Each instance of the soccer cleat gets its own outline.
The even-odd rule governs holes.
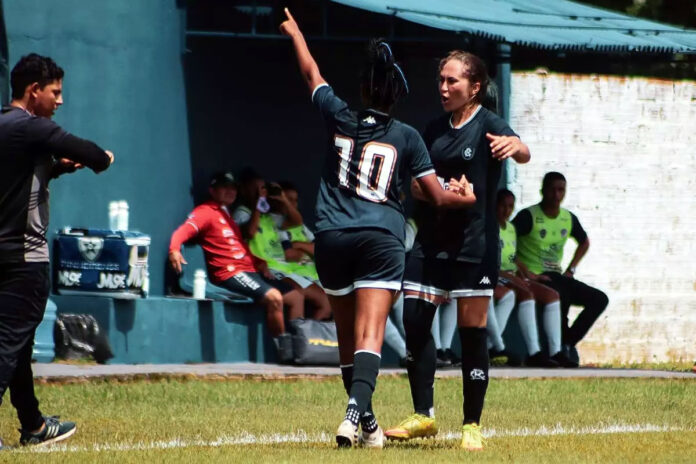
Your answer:
[[[554,361],[560,365],[560,367],[569,368],[579,368],[579,363],[573,360],[562,350],[557,353],[553,355],[550,359]]]
[[[453,364],[452,363],[443,350],[439,349],[436,352],[436,368],[442,368],[449,367]]]
[[[540,351],[528,357],[525,361],[525,366],[529,367],[544,368],[559,368],[559,363],[554,358],[550,358]]]
[[[483,450],[483,446],[485,442],[482,435],[480,425],[473,423],[464,425],[462,429],[462,433],[461,448],[470,451],[479,451]]]
[[[415,438],[428,438],[433,437],[438,433],[438,429],[435,418],[426,416],[422,414],[415,413],[397,425],[385,431],[386,438],[393,440],[409,440]]]
[[[336,435],[336,441],[339,448],[348,448],[354,446],[358,439],[358,431],[357,427],[353,425],[352,421],[345,419],[339,426]]]
[[[453,350],[449,348],[445,350],[445,354],[450,361],[452,366],[457,367],[461,366],[461,358],[456,355],[453,351]]]
[[[359,445],[366,448],[383,448],[385,443],[386,439],[384,432],[381,427],[378,427],[374,432],[370,433],[364,431],[359,435],[358,440]]]
[[[499,367],[507,365],[509,361],[509,357],[505,351],[500,351],[492,349],[489,352],[489,364],[495,367]]]
[[[44,416],[44,421],[45,425],[41,431],[37,433],[20,429],[21,434],[20,439],[20,444],[24,446],[42,446],[58,442],[67,439],[75,433],[76,429],[76,424],[72,422],[59,422],[59,416]]]

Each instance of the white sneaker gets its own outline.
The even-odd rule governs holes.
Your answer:
[[[358,439],[358,429],[352,423],[352,422],[346,419],[339,426],[336,435],[336,441],[339,448],[346,447],[353,447]]]
[[[366,448],[383,448],[386,440],[385,434],[380,426],[373,432],[369,433],[364,431],[363,430],[359,437],[358,440],[359,445]]]

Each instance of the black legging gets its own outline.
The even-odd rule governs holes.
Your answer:
[[[563,344],[574,346],[585,336],[592,326],[608,305],[608,298],[606,294],[599,290],[571,277],[567,277],[555,272],[547,272],[543,274],[547,276],[552,280],[542,282],[557,291],[560,295],[562,316],[563,317],[562,328]],[[576,305],[584,308],[570,327],[569,325],[568,314],[570,305]]]

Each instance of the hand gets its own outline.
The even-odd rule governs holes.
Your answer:
[[[573,272],[569,269],[570,270],[566,270],[563,274],[564,277],[573,278],[574,278],[574,272]]]
[[[459,195],[464,197],[473,196],[473,190],[470,183],[463,174],[459,180],[451,178],[448,183],[450,190]]]
[[[168,258],[169,258],[169,262],[172,267],[178,274],[182,273],[183,269],[182,264],[188,264],[184,258],[180,251],[175,250],[170,252]]]
[[[110,162],[109,165],[113,164],[114,160],[114,155],[111,151],[107,150],[105,150],[105,152],[109,158]]]
[[[272,280],[276,280],[276,278],[271,272],[269,268],[267,263],[264,261],[258,260],[256,263],[256,270],[261,274],[267,279]]]
[[[267,198],[271,199],[287,204],[288,200],[286,196],[284,191],[279,184],[275,183],[271,183],[268,189],[266,190],[270,193],[267,196]],[[272,195],[271,196],[270,191],[274,191],[275,187],[281,193]]]
[[[71,173],[75,171],[84,167],[82,164],[78,163],[66,158],[61,158],[56,162],[59,166],[61,171],[65,173]]]
[[[518,137],[514,136],[500,136],[489,133],[485,135],[490,142],[490,146],[493,158],[501,161],[514,156],[521,152],[524,146],[524,145]]]
[[[285,8],[284,11],[287,19],[282,23],[279,28],[281,33],[290,37],[294,35],[301,34],[300,30],[298,25],[291,14],[288,8]]]

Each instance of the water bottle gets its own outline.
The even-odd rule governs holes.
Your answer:
[[[117,226],[118,224],[117,230],[121,230],[125,231],[128,230],[129,214],[129,207],[127,202],[121,199],[118,203]]]
[[[114,230],[118,230],[118,215],[119,201],[110,201],[108,207],[109,229]]]
[[[198,269],[194,272],[193,287],[193,298],[201,300],[206,298],[206,272],[202,269]]]

